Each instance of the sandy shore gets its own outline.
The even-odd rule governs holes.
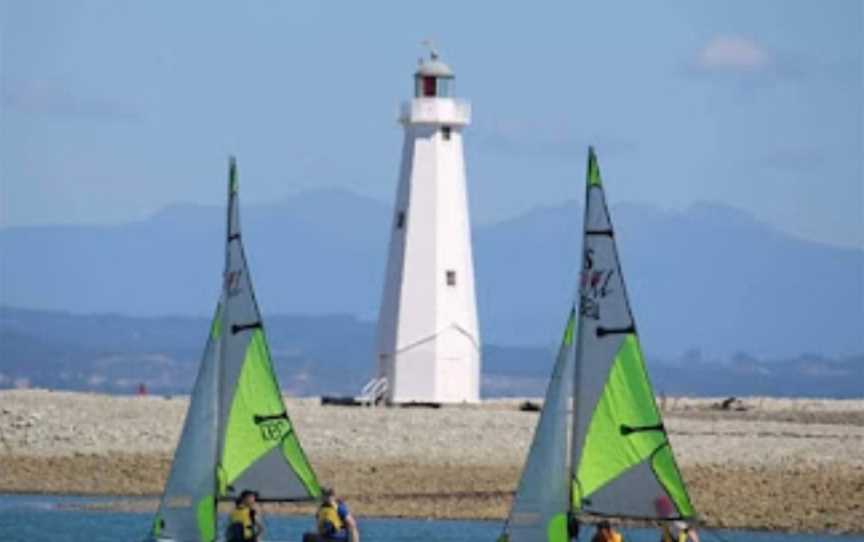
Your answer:
[[[745,400],[746,412],[718,411],[710,407],[718,400],[671,398],[664,402],[670,437],[696,505],[706,523],[713,526],[806,531],[864,532],[864,400],[847,401],[752,398]],[[397,507],[401,515],[420,517],[503,518],[506,514],[538,416],[516,410],[517,401],[489,401],[480,406],[449,407],[438,410],[319,407],[317,399],[287,399],[287,406],[306,450],[323,483],[335,485],[360,515],[391,516]],[[187,398],[125,397],[32,390],[0,392],[0,491],[132,495],[160,494],[187,405]],[[136,506],[155,507],[155,501],[138,502]]]

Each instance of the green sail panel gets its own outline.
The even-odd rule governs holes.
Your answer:
[[[641,485],[655,486],[655,478],[682,516],[693,516],[693,510],[671,452],[646,372],[637,338],[634,334],[628,334],[614,363],[607,383],[589,426],[577,475],[579,482],[576,502],[581,502],[593,507],[600,505],[604,495],[599,491],[635,467],[653,472]],[[655,502],[645,503],[646,509],[638,502],[627,503],[629,511],[640,510],[635,515],[653,515],[657,508]],[[627,493],[618,501],[618,505],[630,500],[631,494]]]
[[[320,490],[313,472],[303,453],[286,412],[272,368],[269,354],[263,332],[257,328],[253,333],[235,390],[226,430],[226,437],[221,464],[226,485],[245,488],[253,487],[261,493],[262,498],[275,498],[273,493],[260,489],[279,484],[282,494],[289,492],[303,497],[307,495],[318,497]],[[284,468],[286,463],[292,468],[288,471]],[[260,462],[260,468],[251,469]],[[279,478],[278,482],[271,479],[275,476]]]
[[[219,401],[219,498],[232,499],[244,489],[257,490],[262,500],[294,501],[316,499],[320,494],[320,488],[312,468],[302,450],[292,423],[285,408],[267,344],[262,320],[255,296],[243,246],[239,220],[238,184],[236,168],[232,161],[229,177],[229,195],[226,261],[224,279],[221,341],[222,355]]]
[[[566,512],[569,500],[568,487],[567,451],[569,436],[568,425],[574,356],[574,328],[576,324],[576,310],[574,306],[568,318],[559,352],[555,363],[531,446],[501,539],[511,542],[565,542],[567,538]]]
[[[647,373],[624,283],[596,156],[591,148],[588,163],[583,253],[581,273],[576,367],[574,373],[574,408],[571,465],[571,499],[573,511],[614,516],[644,518],[693,517],[694,511],[670,447]],[[673,513],[661,516],[657,511],[671,507],[660,503],[672,503]]]
[[[271,450],[280,446],[283,435],[291,432],[277,384],[273,376],[265,341],[261,329],[256,329],[247,347],[247,352],[236,387],[226,429],[226,445],[223,452],[221,465],[228,484],[233,483],[250,466]]]

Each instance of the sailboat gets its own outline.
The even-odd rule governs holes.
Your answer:
[[[244,252],[239,220],[238,184],[236,162],[231,158],[229,168],[226,250],[223,285],[194,387],[180,438],[159,507],[148,540],[187,542],[213,542],[217,537],[218,501],[233,500],[245,489],[257,492],[259,501],[306,501],[320,498],[321,489],[314,472],[304,453],[285,407],[270,355]]]
[[[596,155],[589,147],[582,260],[578,299],[571,308],[536,430],[500,542],[564,542],[570,539],[580,521],[593,517],[610,517],[643,520],[686,520],[696,515],[674,456],[648,376],[634,318],[628,300]]]

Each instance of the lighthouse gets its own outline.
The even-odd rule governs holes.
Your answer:
[[[377,331],[377,375],[387,383],[386,399],[391,403],[429,402],[436,403],[479,402],[480,351],[462,133],[471,120],[469,102],[452,97],[454,74],[433,49],[428,59],[421,59],[414,75],[414,98],[402,104],[399,120],[404,130],[401,164],[391,227],[388,260]]]

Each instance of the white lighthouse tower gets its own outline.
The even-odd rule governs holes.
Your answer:
[[[479,402],[480,353],[462,135],[470,119],[470,104],[452,97],[453,72],[432,50],[428,60],[421,60],[415,75],[415,97],[402,105],[399,119],[404,128],[404,139],[389,249],[389,255],[378,325],[377,344],[378,377],[387,381],[387,400],[392,403],[423,402],[448,403]]]

